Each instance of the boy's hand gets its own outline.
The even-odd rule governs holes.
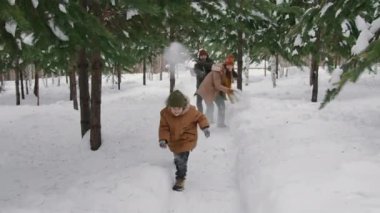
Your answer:
[[[206,138],[210,137],[210,132],[209,128],[206,128],[201,131],[203,131]]]
[[[162,149],[166,149],[167,147],[167,142],[165,140],[161,140],[159,141],[159,145]]]

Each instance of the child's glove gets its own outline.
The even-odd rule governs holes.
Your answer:
[[[161,140],[159,141],[159,145],[162,149],[166,149],[167,147],[167,142],[165,140]]]
[[[210,137],[210,132],[209,128],[206,128],[201,131],[203,131],[206,138]]]

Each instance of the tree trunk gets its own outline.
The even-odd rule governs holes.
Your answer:
[[[100,53],[99,51],[96,51],[92,57],[91,64],[92,73],[91,96],[91,128],[90,143],[92,151],[98,150],[101,145],[101,94],[102,78],[102,74],[103,64]]]
[[[0,75],[0,93],[1,93],[4,87],[4,76],[2,72]]]
[[[21,68],[20,67],[18,71],[20,76],[21,93],[21,97],[24,101],[25,98],[24,85],[24,77],[23,72]]]
[[[16,65],[15,70],[15,81],[16,97],[16,105],[20,105],[21,100],[20,99],[20,94],[19,79],[20,73],[19,75],[20,70],[19,69],[19,65]]]
[[[57,82],[59,83],[57,83],[59,87],[61,83],[61,70],[59,70],[58,73],[57,79],[58,77]]]
[[[241,30],[238,30],[238,40],[237,57],[237,67],[238,71],[237,88],[240,90],[242,90],[242,79],[243,61],[243,34]]]
[[[318,75],[319,63],[317,58],[314,54],[312,57],[311,66],[311,71],[310,71],[312,86],[312,96],[311,101],[313,102],[317,102],[318,96]]]
[[[25,89],[26,95],[29,95],[29,88],[28,83],[28,79],[25,79]]]
[[[168,66],[170,66],[169,70],[170,74],[170,92],[171,94],[174,90],[175,84],[175,64],[171,64]]]
[[[164,70],[163,63],[163,58],[164,57],[160,56],[160,77],[159,78],[161,82],[163,79],[163,68]]]
[[[69,84],[69,78],[68,80],[69,75],[66,71],[65,73],[65,78],[66,84]]]
[[[72,63],[74,62],[70,62],[68,75],[69,75],[70,94],[70,100],[74,101],[73,102],[73,108],[76,110],[78,110],[78,106],[77,91],[76,74],[76,66]]]
[[[310,76],[312,87],[313,85],[312,92],[312,96],[311,101],[313,102],[317,102],[318,98],[318,75],[320,58],[318,54],[318,52],[316,52],[316,53],[312,55],[311,64]],[[320,32],[318,29],[316,32],[316,39],[315,43],[317,51],[321,50],[320,49]]]
[[[276,60],[275,64],[275,68],[277,69],[275,69],[276,79],[280,78],[279,77],[279,58],[278,54],[275,54],[275,62]]]
[[[264,63],[264,74],[265,78],[267,74],[266,70],[267,72],[267,62],[265,58]]]
[[[88,62],[86,56],[85,50],[81,49],[79,53],[79,56],[77,64],[78,68],[79,87],[80,91],[80,104],[81,126],[81,131],[82,137],[84,136],[86,132],[90,129],[90,101],[89,88],[89,84],[88,79],[89,81],[88,72]]]
[[[116,66],[117,72],[117,78],[118,90],[122,89],[121,88],[121,66],[118,64],[114,65]]]
[[[40,97],[39,96],[39,71],[40,70],[36,69],[37,68],[37,64],[35,64],[35,76],[34,90],[34,94],[37,98],[37,105],[38,107],[40,103],[39,102]]]
[[[274,89],[277,85],[276,84],[276,60],[275,56],[271,56],[269,60],[270,60],[270,66],[271,74],[272,82]]]
[[[146,83],[146,60],[144,57],[143,62],[143,84],[145,87]]]

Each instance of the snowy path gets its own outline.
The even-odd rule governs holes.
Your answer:
[[[200,130],[198,144],[194,151],[189,154],[188,173],[184,192],[176,192],[171,190],[174,180],[175,166],[174,168],[172,153],[168,150],[163,150],[158,147],[157,140],[157,132],[159,116],[159,111],[163,106],[168,92],[166,86],[168,82],[164,81],[150,85],[148,80],[149,90],[145,92],[143,88],[129,88],[128,92],[122,95],[107,97],[110,104],[104,107],[106,112],[112,113],[121,109],[125,106],[132,106],[128,104],[132,98],[134,103],[132,108],[126,108],[125,117],[109,119],[110,123],[103,128],[105,132],[115,132],[111,130],[120,126],[126,126],[122,129],[118,129],[111,139],[118,141],[128,137],[131,144],[124,152],[130,152],[131,148],[140,154],[138,156],[134,155],[126,162],[135,162],[128,167],[126,172],[137,170],[139,179],[130,179],[129,187],[135,185],[142,188],[141,194],[131,193],[126,208],[130,212],[151,212],[154,208],[155,212],[171,213],[206,212],[244,213],[241,209],[240,194],[238,188],[236,168],[237,148],[231,135],[231,129],[227,128],[223,129],[211,125],[211,137],[206,139]],[[176,88],[190,96],[191,102],[195,105],[195,98],[191,96],[194,92],[195,84],[195,79],[186,75],[177,79]],[[139,196],[144,195],[150,191],[153,193],[152,198],[147,199],[144,204],[140,203]],[[147,169],[154,169],[156,173],[147,172]],[[148,185],[140,179],[153,183]],[[123,154],[118,152],[117,157]],[[144,113],[146,109],[150,113]],[[130,120],[136,123],[127,122]]]
[[[251,78],[251,84],[245,88],[242,101],[235,105],[227,104],[227,130],[211,126],[211,137],[206,139],[200,131],[198,147],[190,154],[186,189],[182,192],[171,191],[174,180],[173,153],[159,148],[157,141],[159,114],[167,96],[169,82],[166,74],[163,81],[147,81],[147,86],[142,87],[142,75],[126,75],[120,92],[111,88],[110,84],[104,84],[102,104],[102,132],[103,144],[99,151],[93,152],[89,149],[88,135],[81,141],[79,125],[79,112],[71,109],[66,86],[41,88],[41,107],[35,107],[32,95],[20,107],[14,107],[13,83],[7,86],[9,90],[0,95],[0,213],[140,213],[186,213],[190,212],[261,213],[334,213],[338,212],[353,213],[376,213],[380,211],[380,147],[379,116],[380,104],[378,96],[380,77],[367,76],[354,86],[348,86],[339,97],[324,110],[318,110],[317,105],[309,102],[310,92],[307,72],[293,71],[288,78],[279,79],[278,88],[272,89],[270,80],[259,73]],[[193,95],[195,88],[195,79],[186,73],[181,73],[176,86],[188,95]],[[326,85],[328,74],[321,73],[321,92]],[[191,103],[195,103],[195,98],[191,96]]]
[[[234,139],[231,134],[232,128],[217,128],[213,123],[211,126],[211,137],[206,139],[201,131],[199,131],[199,138],[198,145],[194,151],[190,153],[189,162],[189,169],[186,184],[186,189],[181,193],[175,192],[171,193],[169,197],[168,212],[172,213],[192,212],[192,213],[209,211],[208,212],[232,213],[235,212],[243,213],[241,207],[240,194],[238,187],[236,168],[237,148]],[[177,88],[189,95],[194,93],[195,78],[192,78],[185,81],[180,80],[177,84]],[[190,97],[193,105],[195,105],[195,97]],[[174,167],[172,171],[174,174]]]

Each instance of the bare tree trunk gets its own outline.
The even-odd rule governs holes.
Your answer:
[[[43,74],[43,80],[45,87],[48,87],[48,80],[47,75],[44,69]]]
[[[55,85],[55,81],[54,80],[55,75],[52,71],[50,74],[51,80],[52,85],[54,86]]]
[[[37,98],[37,105],[38,107],[40,103],[39,102],[40,98],[39,93],[39,70],[37,69],[37,65],[35,62],[35,77],[34,81],[35,79],[34,88],[34,94]]]
[[[70,61],[69,67],[69,71],[68,73],[69,77],[70,93],[70,100],[74,101],[73,102],[73,108],[76,110],[78,110],[78,104],[77,91],[76,74],[76,67],[73,61]]]
[[[16,97],[16,105],[20,105],[21,101],[20,98],[20,94],[19,79],[19,75],[20,77],[19,72],[20,72],[19,68],[19,65],[17,64],[15,68],[15,81]]]
[[[61,70],[58,70],[58,74],[57,79],[58,77],[57,82],[59,83],[57,83],[59,87],[61,83]]]
[[[272,82],[274,89],[277,86],[276,81],[276,60],[275,56],[271,56],[270,59],[270,64],[271,74]]]
[[[237,88],[240,90],[242,90],[242,77],[243,59],[243,35],[242,30],[238,30],[238,40],[237,57],[237,69],[238,73],[237,84]]]
[[[266,78],[267,72],[267,62],[265,58],[264,63],[264,75]]]
[[[312,96],[311,101],[313,102],[317,102],[318,98],[318,79],[319,65],[320,59],[318,53],[314,53],[316,54],[313,54],[311,60],[311,65],[310,76],[312,87],[313,85],[312,92]],[[318,29],[316,32],[316,39],[315,43],[317,47],[317,50],[319,50],[320,44],[320,33]]]
[[[160,56],[160,77],[159,78],[161,82],[163,79],[163,68],[164,70],[163,63],[163,58],[164,57]]]
[[[146,83],[146,60],[144,57],[143,62],[143,84],[145,87]]]
[[[312,58],[311,64],[311,68],[310,72],[312,85],[312,96],[311,101],[313,102],[317,102],[318,96],[318,75],[319,63],[317,58],[313,55]]]
[[[112,89],[114,89],[115,81],[115,76],[116,68],[114,65],[112,68],[111,66],[111,71],[112,77],[111,75],[112,81]]]
[[[19,67],[18,70],[20,77],[21,93],[21,97],[24,101],[25,98],[24,85],[24,77],[23,73],[22,68]],[[18,66],[20,66],[19,64]]]
[[[78,68],[79,85],[80,93],[80,104],[81,126],[81,131],[82,137],[84,136],[86,132],[90,129],[90,102],[89,87],[88,66],[88,62],[86,56],[85,50],[82,48],[79,53],[79,56],[77,64]]]
[[[276,79],[280,78],[279,77],[279,58],[278,54],[275,54],[276,63],[275,64],[276,68],[275,66],[276,69],[275,70],[276,75]]]
[[[4,87],[4,75],[2,72],[0,75],[0,92],[2,92]]]
[[[91,96],[91,131],[90,140],[91,150],[98,150],[101,145],[101,93],[102,79],[102,75],[103,63],[101,58],[100,51],[96,51],[92,57],[91,64],[92,73]]]
[[[117,78],[118,82],[117,80],[118,87],[118,90],[122,89],[121,88],[121,66],[117,63],[115,64],[117,71]]]
[[[27,65],[24,70],[25,76],[25,89],[26,95],[29,95],[29,87],[28,83],[30,79],[30,65]]]
[[[168,66],[170,66],[169,70],[170,74],[170,92],[171,94],[174,90],[175,84],[175,64],[171,64]]]
[[[69,84],[69,79],[68,76],[69,78],[69,73],[67,72],[65,72],[65,78],[66,84]]]

